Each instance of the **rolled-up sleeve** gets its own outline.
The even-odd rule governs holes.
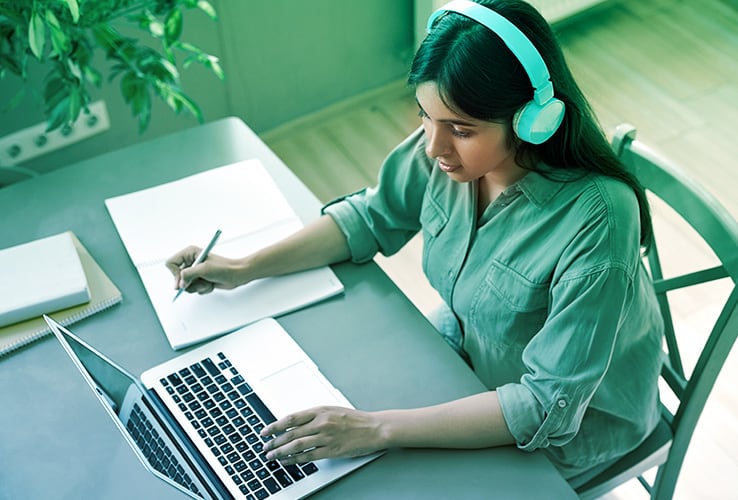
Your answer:
[[[378,252],[388,256],[394,254],[414,236],[420,228],[419,216],[422,198],[429,179],[430,164],[424,153],[422,130],[418,130],[410,136],[393,150],[382,165],[377,186],[373,188],[368,188],[332,201],[323,207],[322,213],[330,216],[334,219],[346,238],[351,254],[352,261],[359,263],[370,260]]]
[[[565,445],[577,435],[584,413],[609,366],[621,322],[631,304],[633,293],[632,273],[614,264],[604,269],[595,269],[585,274],[562,278],[551,290],[552,308],[546,323],[526,347],[523,353],[523,361],[527,370],[518,383],[505,384],[497,389],[505,421],[520,448],[526,450]]]
[[[350,250],[352,262],[361,263],[371,260],[379,250],[379,242],[370,228],[369,222],[362,216],[360,207],[366,203],[368,189],[339,198],[330,202],[323,207],[322,212],[332,217],[346,238]]]

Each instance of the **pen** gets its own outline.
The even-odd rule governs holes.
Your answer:
[[[199,254],[193,263],[190,267],[196,266],[201,263],[207,259],[208,255],[216,243],[221,233],[221,229],[218,229],[213,236],[208,244]],[[180,287],[177,292],[172,301],[173,303],[179,297],[184,290],[184,287]]]

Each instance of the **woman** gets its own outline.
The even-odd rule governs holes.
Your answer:
[[[489,388],[488,392],[426,408],[372,412],[335,408],[314,408],[290,415],[265,428],[264,435],[277,435],[267,446],[268,456],[290,463],[340,456],[356,456],[391,447],[475,448],[514,444],[525,450],[543,449],[565,477],[574,482],[603,468],[639,444],[656,427],[662,324],[640,257],[652,234],[645,192],[617,161],[566,65],[550,27],[532,7],[518,0],[492,0],[478,3],[455,1],[432,17],[429,34],[417,52],[408,79],[415,91],[423,126],[388,155],[376,186],[328,204],[321,219],[283,242],[236,261],[212,255],[205,263],[179,271],[194,261],[198,248],[187,248],[167,261],[177,281],[192,292],[206,293],[215,288],[232,288],[260,278],[348,260],[364,262],[379,252],[392,255],[420,230],[424,236],[423,269],[446,303],[435,317],[439,330]],[[533,43],[550,74],[555,99],[548,95],[535,104],[544,109],[543,126],[518,111],[535,97],[530,55],[516,56],[525,40],[512,40],[508,20]],[[484,21],[488,9],[505,19]]]

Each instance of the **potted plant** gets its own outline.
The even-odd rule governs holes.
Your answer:
[[[29,66],[34,60],[48,70],[39,93],[42,97],[49,131],[74,122],[90,101],[89,89],[118,78],[123,99],[130,107],[142,133],[150,122],[152,96],[161,98],[176,114],[186,110],[202,122],[200,107],[182,90],[178,66],[184,69],[194,63],[208,67],[221,81],[224,77],[218,58],[181,39],[184,10],[197,10],[217,21],[216,12],[208,0],[1,0],[0,5],[0,78],[19,77],[24,84],[16,95],[10,97],[4,105],[10,108],[22,100],[26,92]],[[121,34],[129,26],[146,34],[141,40]],[[97,67],[101,58],[95,56],[100,51],[109,65],[107,72]]]

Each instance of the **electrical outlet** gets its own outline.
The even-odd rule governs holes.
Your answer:
[[[46,133],[47,124],[44,122],[13,133],[4,137],[0,138],[0,165],[9,166],[17,165],[31,159],[73,144],[110,128],[110,121],[104,101],[96,101],[88,106],[89,113],[82,112],[75,123]]]

